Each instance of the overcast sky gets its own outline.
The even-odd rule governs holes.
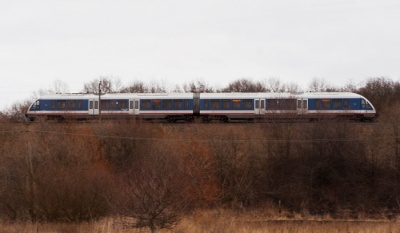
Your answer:
[[[333,86],[343,86],[350,81],[357,84],[370,78],[384,76],[398,81],[400,76],[400,1],[396,0],[206,0],[199,1],[181,0],[69,0],[63,1],[45,0],[0,0],[0,111],[17,101],[22,101],[30,97],[34,90],[49,88],[56,79],[68,84],[70,92],[80,92],[84,84],[102,76],[118,77],[125,86],[136,80],[146,82],[155,81],[174,86],[200,79],[212,86],[225,87],[232,81],[242,78],[258,81],[275,78],[285,82],[295,82],[305,88],[313,78],[323,79]]]

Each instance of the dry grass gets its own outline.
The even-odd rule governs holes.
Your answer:
[[[377,220],[336,220],[332,219],[328,216],[318,218],[297,216],[286,217],[285,214],[278,216],[271,216],[268,212],[252,211],[248,211],[240,213],[219,209],[215,210],[199,211],[184,219],[173,229],[160,231],[163,233],[169,232],[176,233],[230,233],[234,232],[241,233],[308,233],[316,232],[339,233],[393,233],[400,232],[400,219],[390,220],[383,219]],[[78,224],[44,224],[22,223],[13,224],[7,223],[0,223],[0,233],[94,233],[144,233],[151,232],[147,229],[134,229],[124,228],[119,219],[104,219],[98,222]]]

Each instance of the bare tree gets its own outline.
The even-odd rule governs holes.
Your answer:
[[[184,84],[183,87],[184,92],[189,93],[210,93],[214,92],[213,88],[211,87],[202,80],[198,80],[194,81],[187,83]]]
[[[175,85],[175,87],[172,92],[177,93],[183,93],[184,92],[179,85]]]
[[[273,92],[285,92],[285,85],[277,78],[270,78],[266,81],[265,82],[265,86],[268,91]]]
[[[149,92],[149,88],[146,86],[144,82],[140,81],[134,81],[128,86],[121,89],[121,92],[124,93],[147,93]]]
[[[99,84],[101,80],[101,83],[100,88],[102,93],[109,93],[118,92],[120,91],[122,86],[119,78],[109,77],[100,77],[99,79],[95,79],[92,81],[84,84],[83,92],[90,93],[98,93],[99,91]]]
[[[400,96],[400,83],[384,77],[379,77],[377,78],[370,78],[365,85],[358,90],[358,94],[359,93],[364,96],[372,102],[378,111],[383,110],[396,103],[399,102]]]
[[[265,92],[266,90],[266,88],[259,82],[254,82],[248,79],[243,78],[232,82],[226,88],[222,89],[222,92]]]
[[[26,100],[22,102],[17,102],[13,103],[10,109],[6,110],[6,114],[7,118],[13,122],[23,122],[26,120],[25,115],[25,114],[27,111],[32,102],[31,100]]]
[[[352,92],[357,92],[357,88],[358,89],[356,84],[351,80],[347,82],[344,87],[341,88],[341,91]]]
[[[302,92],[301,88],[300,87],[297,83],[291,82],[287,84],[286,85],[286,90],[285,88],[286,92],[288,92],[293,94],[297,94]]]
[[[165,83],[163,81],[159,82],[154,80],[152,81],[151,81],[149,85],[148,92],[153,93],[166,93],[167,91],[167,89]]]
[[[310,84],[309,85],[309,91],[314,92],[326,92],[329,87],[329,86],[325,80],[321,78],[313,78]]]
[[[116,211],[123,216],[130,217],[130,220],[124,217],[124,225],[137,228],[147,227],[153,232],[163,229],[169,229],[173,227],[180,221],[188,207],[188,205],[182,193],[183,186],[177,165],[168,155],[152,155],[140,161],[137,168],[133,168],[126,172],[122,179],[120,196],[114,204]]]
[[[56,93],[65,93],[69,92],[69,89],[68,84],[67,84],[64,82],[60,80],[55,80],[53,84],[53,87],[51,89]]]
[[[36,99],[41,96],[44,95],[59,93],[65,93],[69,92],[69,88],[68,84],[65,83],[60,80],[56,80],[52,83],[54,84],[48,88],[41,88],[32,92],[32,100]]]

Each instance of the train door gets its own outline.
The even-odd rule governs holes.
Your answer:
[[[139,115],[139,100],[137,99],[129,99],[129,114],[134,115]]]
[[[139,103],[140,103],[139,99],[135,99],[134,102],[134,111],[135,115],[139,115],[140,113],[139,107],[140,109]]]
[[[89,99],[89,115],[99,115],[99,103],[98,99]]]
[[[135,113],[135,100],[133,99],[129,99],[129,113],[130,115],[134,115]]]
[[[298,99],[297,102],[297,111],[299,115],[307,114],[308,112],[308,99]]]
[[[255,99],[254,105],[255,107],[255,114],[258,115],[264,115],[265,113],[265,99]]]

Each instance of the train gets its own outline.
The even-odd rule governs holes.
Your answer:
[[[367,120],[372,120],[378,116],[377,112],[371,102],[359,94],[348,92],[314,92],[301,94],[281,93],[109,93],[101,95],[84,93],[56,94],[42,96],[32,103],[25,115],[28,121],[35,121],[39,119],[61,121],[69,119],[87,120],[92,119],[135,119],[158,120],[170,122],[190,122],[197,119],[203,122],[219,121],[219,122],[291,119],[313,120],[326,119],[350,119],[362,121]]]

